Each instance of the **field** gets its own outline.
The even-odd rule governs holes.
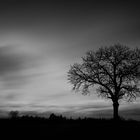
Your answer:
[[[140,122],[138,121],[121,119],[117,121],[115,121],[112,119],[75,119],[77,120],[68,119],[61,117],[53,116],[48,119],[36,117],[32,117],[24,116],[25,117],[10,118],[4,119],[0,119],[0,129],[1,137],[5,138],[16,139],[22,139],[20,138],[28,139],[26,138],[35,139],[33,138],[42,139],[67,139],[69,138],[74,139],[78,139],[82,138],[87,139],[97,139],[95,138],[102,139],[118,139],[122,138],[126,139],[127,137],[130,138],[134,138],[132,139],[138,138],[140,129]]]

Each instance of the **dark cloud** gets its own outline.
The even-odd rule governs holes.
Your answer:
[[[17,100],[20,95],[19,93],[10,93],[6,95],[5,94],[5,99],[10,101],[14,100]]]
[[[14,52],[13,53],[12,46],[3,46],[5,47],[0,47],[0,76],[5,76],[3,75],[9,74],[14,72],[18,72],[18,71],[22,70],[24,62],[23,56],[19,55]]]
[[[12,46],[1,46],[0,49],[0,80],[3,84],[4,89],[6,85],[6,89],[11,88],[15,88],[15,86],[18,87],[19,85],[23,85],[23,84],[28,81],[26,80],[30,77],[26,75],[26,73],[21,72],[24,71],[26,69],[26,65],[28,57],[27,55],[27,58],[25,54],[18,53],[18,52],[15,47],[15,46],[10,45]],[[13,98],[12,96],[15,96],[12,94],[11,97]]]

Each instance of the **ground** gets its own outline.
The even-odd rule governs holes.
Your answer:
[[[3,137],[13,139],[19,139],[24,138],[24,139],[28,138],[35,139],[33,138],[42,139],[51,139],[55,138],[62,139],[62,138],[66,139],[71,138],[71,139],[75,138],[76,139],[82,138],[89,139],[89,138],[96,139],[94,138],[103,139],[111,139],[130,138],[134,138],[132,139],[138,138],[140,129],[140,122],[131,120],[125,120],[113,121],[112,119],[108,120],[104,119],[84,119],[72,120],[68,120],[64,118],[55,118],[47,119],[39,118],[25,117],[23,118],[2,119],[0,121],[0,127],[1,137]]]

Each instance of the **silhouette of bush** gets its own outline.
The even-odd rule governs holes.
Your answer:
[[[61,115],[60,116],[56,115],[53,113],[52,113],[49,118],[49,120],[58,120],[56,121],[60,120],[58,121],[63,121],[67,119]]]
[[[9,114],[10,118],[18,118],[19,116],[19,112],[17,111],[10,111]]]

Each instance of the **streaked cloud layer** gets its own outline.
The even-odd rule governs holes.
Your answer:
[[[83,105],[93,104],[97,109],[99,104],[103,104],[100,108],[104,106],[111,106],[110,102],[105,101],[97,98],[96,95],[88,96],[83,96],[79,94],[75,94],[71,90],[71,86],[67,80],[67,71],[69,70],[69,66],[75,62],[79,62],[81,57],[85,54],[85,52],[92,49],[96,50],[98,47],[106,45],[111,45],[118,42],[132,47],[139,46],[140,44],[140,31],[139,27],[140,19],[138,3],[130,3],[126,4],[122,2],[114,2],[116,3],[108,2],[96,2],[92,3],[88,1],[86,2],[73,2],[75,1],[67,2],[43,2],[31,1],[32,2],[23,1],[19,2],[15,1],[13,3],[9,2],[1,2],[0,9],[1,10],[0,15],[1,19],[0,26],[0,88],[1,91],[0,96],[0,102],[1,108],[7,107],[8,104],[10,108],[16,109],[12,106],[20,106],[24,110],[26,107],[30,110],[38,109],[38,107],[42,106],[43,110],[49,106],[55,106],[55,108],[65,108],[65,106],[80,106],[84,109]],[[94,89],[93,92],[97,92]]]

